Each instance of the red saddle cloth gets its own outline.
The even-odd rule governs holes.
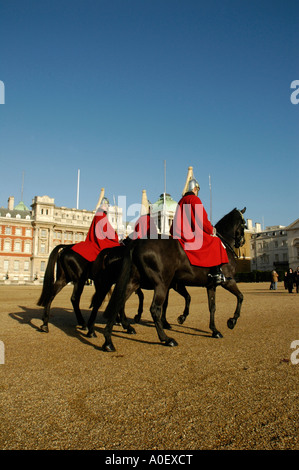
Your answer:
[[[115,231],[108,220],[106,212],[101,209],[99,209],[96,213],[92,222],[90,228],[86,237],[85,241],[76,244],[71,248],[78,253],[88,261],[93,262],[101,251],[106,248],[112,248],[116,246],[120,246],[117,233]]]
[[[187,256],[191,264],[200,267],[210,267],[217,266],[228,263],[228,259],[226,250],[221,241],[218,237],[212,236],[213,232],[213,228],[209,220],[206,212],[200,199],[194,193],[186,193],[179,202],[171,229],[171,235],[179,241]]]

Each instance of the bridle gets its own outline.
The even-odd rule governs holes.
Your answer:
[[[239,259],[239,257],[232,246],[227,242],[221,234],[217,231],[216,234],[218,236],[225,246],[233,255],[236,259]],[[237,241],[235,237],[235,248],[239,248],[243,246],[245,243],[245,237],[243,236],[241,236]],[[238,211],[242,219],[241,228],[247,228],[246,223],[243,216],[242,212],[239,209]]]

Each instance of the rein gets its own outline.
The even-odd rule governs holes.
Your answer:
[[[218,231],[217,230],[216,234],[220,239],[222,241],[226,248],[228,248],[235,258],[238,259],[239,257],[235,252],[234,250],[228,242],[223,238],[221,234],[220,235]]]

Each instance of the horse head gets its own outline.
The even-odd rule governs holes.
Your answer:
[[[215,226],[218,234],[222,236],[232,248],[239,248],[244,245],[245,241],[245,233],[246,223],[243,215],[246,210],[245,206],[243,210],[234,209],[220,220]]]
[[[234,209],[239,213],[239,217],[236,218],[235,233],[234,240],[235,238],[235,248],[239,248],[243,246],[245,243],[245,228],[247,228],[245,220],[243,216],[246,210],[246,206],[241,210]]]

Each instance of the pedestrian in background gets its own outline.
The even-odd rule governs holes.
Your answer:
[[[287,288],[289,293],[292,293],[294,285],[294,274],[292,268],[289,268],[287,272],[286,281]]]
[[[274,269],[271,274],[272,277],[271,280],[270,290],[277,290],[277,284],[279,277],[276,271]]]
[[[297,266],[297,269],[294,274],[295,274],[295,281],[296,289],[296,293],[299,293],[299,266]]]

